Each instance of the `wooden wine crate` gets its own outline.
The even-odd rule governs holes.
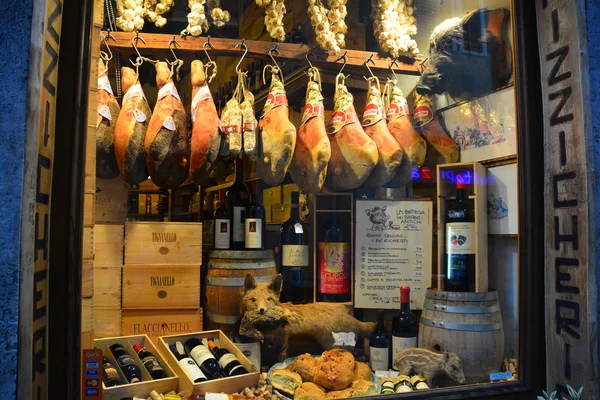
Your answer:
[[[163,353],[167,362],[179,377],[179,389],[188,392],[201,392],[230,393],[239,392],[248,387],[252,387],[257,385],[260,373],[257,369],[248,359],[229,339],[221,330],[213,330],[180,335],[160,336],[158,347]],[[177,360],[168,347],[179,341],[183,343],[193,337],[200,339],[206,338],[211,339],[218,338],[219,347],[224,348],[234,355],[237,359],[250,373],[237,376],[211,380],[200,383],[194,383],[180,366]]]
[[[263,196],[262,200],[265,207],[275,204],[278,204],[282,203],[282,186],[277,186],[273,187],[269,187],[263,190]]]
[[[94,228],[95,238],[95,253],[94,262],[95,268],[102,267],[117,268],[121,268],[123,264],[124,250],[124,225],[96,224]]]
[[[135,265],[124,265],[123,270],[123,288],[122,305],[123,309],[196,309],[200,307],[200,265],[178,265],[174,266],[168,265],[150,265],[146,266],[137,264]]]
[[[93,266],[94,264],[92,260],[82,260],[82,286],[81,288],[82,298],[92,297],[94,292],[94,275]]]
[[[142,264],[146,265],[155,264],[188,265],[194,264],[201,265],[202,261],[202,223],[164,222],[125,222],[125,264]]]
[[[487,199],[487,175],[486,168],[478,162],[466,162],[449,164],[437,165],[437,193],[438,197],[437,206],[438,236],[438,290],[444,291],[444,266],[446,234],[445,229],[446,201],[456,195],[456,181],[461,179],[466,183],[469,199],[474,199],[475,233],[474,237],[475,261],[475,292],[488,292],[488,234]]]
[[[100,309],[121,309],[121,295],[122,291],[121,280],[121,268],[94,267],[94,307]]]
[[[96,179],[95,209],[94,212],[95,218],[95,223],[110,224],[124,224],[127,217],[127,206],[128,184],[119,177],[110,180]]]
[[[97,308],[94,304],[94,334],[99,338],[121,336],[121,309],[103,309]]]
[[[95,195],[92,193],[84,193],[84,200],[83,223],[83,227],[90,227],[94,226],[94,217]]]
[[[84,227],[82,235],[83,236],[82,241],[82,260],[93,260],[94,256],[94,227]]]
[[[81,332],[93,332],[93,321],[94,317],[93,312],[93,298],[83,298],[81,306]]]
[[[129,354],[135,361],[141,371],[142,377],[142,381],[137,383],[120,385],[111,387],[106,387],[103,382],[104,400],[119,400],[126,397],[136,397],[147,398],[153,390],[159,393],[166,393],[172,390],[177,390],[179,379],[177,374],[166,360],[164,354],[152,343],[147,335],[137,335],[133,336],[126,336],[96,339],[94,341],[94,347],[102,350],[104,354],[116,368],[123,381],[127,382],[114,357],[109,347],[114,344],[119,344],[123,345]],[[154,355],[159,363],[167,373],[168,377],[161,379],[152,379],[152,378],[142,363],[139,357],[132,347],[136,344],[139,344]]]
[[[156,345],[159,336],[175,334],[182,334],[200,331],[203,329],[203,313],[201,308],[194,310],[122,310],[121,315],[121,331],[123,335],[146,334]]]

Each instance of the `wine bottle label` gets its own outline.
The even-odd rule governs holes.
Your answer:
[[[215,226],[214,247],[217,249],[229,249],[230,245],[230,219],[215,219]]]
[[[106,380],[120,380],[120,377],[116,369],[112,366],[107,366],[107,364],[104,364],[104,372],[106,376]]]
[[[197,364],[191,359],[186,357],[178,361],[183,370],[188,374],[189,378],[193,381],[195,381],[200,378],[203,379],[207,379],[205,375],[199,368]]]
[[[407,349],[413,348],[417,348],[417,337],[404,337],[392,336],[392,352],[393,356],[392,357],[394,360],[397,353]],[[396,369],[395,365],[393,369]]]
[[[245,218],[245,240],[246,248],[262,248],[262,219],[258,218]]]
[[[282,245],[282,266],[294,266],[307,267],[309,264],[309,249],[307,245]]]
[[[474,222],[454,222],[446,224],[446,247],[448,254],[474,254],[474,250],[475,226]]]
[[[240,364],[233,367],[229,373],[229,376],[234,376],[236,372],[237,371],[241,370],[245,370],[245,368],[244,366]],[[246,373],[245,371],[244,373]]]
[[[244,242],[244,238],[245,236],[244,232],[245,228],[245,207],[241,206],[234,206],[233,213],[233,242]]]
[[[211,359],[215,359],[215,358],[207,347],[203,345],[199,345],[190,351],[190,355],[193,359],[199,366],[203,364],[206,360]]]
[[[232,354],[230,353],[225,353],[227,354],[223,354],[223,355],[218,361],[221,367],[224,368],[230,363],[233,362],[238,362],[237,358]]]
[[[389,368],[389,348],[387,347],[383,348],[379,348],[371,346],[370,349],[370,366],[373,371],[387,371]]]
[[[325,294],[345,294],[349,293],[350,287],[350,243],[341,243],[319,242],[319,269],[320,279],[319,292]]]
[[[235,345],[249,360],[258,370],[260,370],[261,364],[261,346],[259,341],[254,343],[235,343]]]
[[[159,364],[154,355],[150,356],[148,356],[141,359],[142,362],[148,371],[152,372],[159,371],[164,371],[163,367]]]
[[[117,360],[118,364],[122,367],[124,367],[130,365],[135,365],[135,362],[133,358],[129,355],[121,355]]]

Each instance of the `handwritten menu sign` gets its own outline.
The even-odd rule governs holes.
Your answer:
[[[400,286],[411,286],[411,309],[422,309],[426,290],[431,284],[432,254],[432,201],[425,201],[357,200],[356,206],[355,285],[355,307],[360,308],[394,309],[399,308]]]

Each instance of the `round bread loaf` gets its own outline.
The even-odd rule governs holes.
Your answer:
[[[356,362],[355,365],[354,371],[355,379],[357,380],[362,379],[368,381],[370,381],[372,375],[371,370],[368,364],[360,362]]]
[[[354,360],[352,360],[352,365],[347,362],[323,361],[319,364],[314,374],[314,383],[318,384],[328,389],[337,390],[345,389],[351,384],[354,379]]]
[[[322,387],[310,382],[306,382],[296,389],[294,396],[294,400],[321,400],[325,399],[325,391]]]
[[[296,359],[289,367],[291,370],[299,374],[302,378],[303,382],[313,382],[314,378],[314,374],[317,367],[319,363],[318,359],[312,357],[310,354],[306,353],[297,357]]]
[[[352,353],[345,350],[338,348],[334,348],[336,349],[329,350],[322,353],[321,361],[325,362],[332,361],[349,367],[350,369],[354,370],[355,364],[355,359]]]
[[[273,387],[278,390],[293,396],[296,390],[302,383],[302,379],[300,375],[292,371],[285,369],[278,369],[273,371],[271,375],[270,382]]]

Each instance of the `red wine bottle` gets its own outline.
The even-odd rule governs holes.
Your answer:
[[[318,282],[317,301],[334,302],[346,302],[350,301],[351,269],[351,254],[350,229],[342,224],[338,217],[338,213],[332,212],[330,221],[318,243],[318,256],[317,263],[318,267],[317,280]]]
[[[124,384],[116,368],[107,357],[103,357],[103,381],[106,387],[111,387]]]
[[[166,378],[167,374],[154,355],[154,354],[141,347],[138,343],[133,345],[134,350],[138,355],[142,362],[142,363],[148,371],[153,379],[159,379]]]
[[[389,365],[390,339],[388,333],[385,332],[384,323],[384,311],[379,309],[377,316],[377,326],[375,331],[371,334],[369,343],[370,355],[370,366],[373,371],[388,371]]]
[[[187,353],[197,364],[208,379],[215,379],[223,377],[219,363],[213,355],[208,347],[204,346],[198,338],[191,338],[185,342],[184,346]]]
[[[226,349],[218,347],[212,340],[208,340],[208,345],[210,349],[218,361],[220,366],[227,376],[235,376],[244,374],[248,373],[247,369],[243,366],[235,356]]]
[[[410,309],[410,286],[402,286],[400,289],[400,311],[393,319],[392,346],[392,359],[394,359],[397,353],[406,349],[417,347],[418,325],[417,319]]]
[[[179,364],[193,382],[197,383],[207,381],[207,379],[205,375],[194,361],[186,355],[181,353],[185,352],[184,351],[183,346],[180,342],[176,342],[180,349],[173,345],[169,346],[170,349],[178,361]]]
[[[237,250],[241,250],[245,249],[245,214],[248,203],[248,192],[244,182],[242,160],[237,158],[235,161],[235,172],[236,174],[234,184],[229,188],[230,214],[232,220],[231,237],[231,248]]]
[[[245,219],[245,243],[246,249],[253,250],[264,250],[265,246],[264,239],[264,233],[266,229],[265,210],[258,198],[257,189],[257,183],[255,180],[252,184],[252,193],[250,202],[246,208]]]
[[[141,371],[140,369],[132,357],[122,345],[117,343],[110,346],[110,349],[118,364],[121,370],[129,383],[136,383],[142,381]]]
[[[309,259],[308,230],[305,224],[300,220],[299,213],[299,192],[291,192],[291,202],[290,217],[281,227],[281,242],[282,248],[281,271],[283,278],[283,290],[281,296],[281,302],[304,303],[307,301],[307,279],[309,275]]]
[[[229,212],[226,205],[226,198],[224,190],[219,190],[219,206],[214,214],[214,249],[230,249],[231,231],[231,220]]]
[[[445,225],[445,251],[446,255],[445,260],[445,271],[443,278],[444,290],[449,291],[464,292],[475,291],[475,230],[474,207],[474,200],[468,199],[467,189],[467,185],[463,183],[456,183],[457,192],[456,198],[447,200],[446,204]]]

